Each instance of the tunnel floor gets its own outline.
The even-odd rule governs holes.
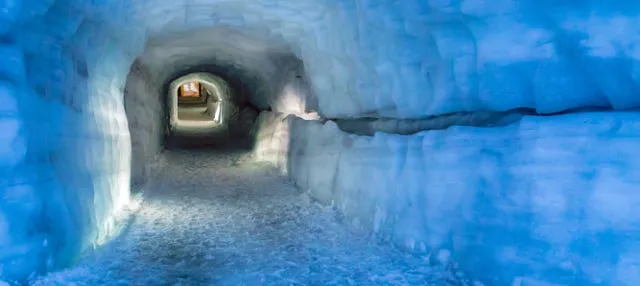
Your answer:
[[[312,202],[307,195],[299,191],[272,167],[254,162],[248,152],[240,150],[225,150],[215,151],[199,149],[166,151],[159,171],[145,190],[145,200],[125,232],[106,246],[83,260],[78,266],[40,278],[34,285],[460,285],[469,285],[459,272],[444,266],[433,266],[427,259],[407,255],[387,245],[349,231],[332,209]]]

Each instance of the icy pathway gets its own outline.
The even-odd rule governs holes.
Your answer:
[[[157,178],[147,188],[145,200],[127,232],[73,269],[51,274],[37,281],[36,285],[310,285],[464,285],[454,272],[440,267],[432,267],[423,259],[406,256],[386,245],[373,243],[370,238],[359,236],[350,232],[341,224],[332,210],[309,201],[308,196],[298,191],[270,167],[252,162],[246,152],[233,151],[189,150],[191,151],[167,151]]]

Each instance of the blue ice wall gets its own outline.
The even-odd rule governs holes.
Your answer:
[[[221,26],[283,40],[304,62],[317,100],[301,100],[328,117],[348,117],[374,114],[389,117],[414,118],[460,111],[491,110],[506,110],[521,107],[531,107],[544,114],[587,106],[625,109],[639,106],[638,89],[638,31],[634,24],[640,13],[638,6],[626,0],[602,1],[585,0],[568,2],[527,0],[523,1],[499,0],[489,2],[480,0],[455,1],[391,0],[331,1],[212,1],[135,1],[131,5],[150,36],[202,27]],[[231,49],[216,52],[219,61],[243,62],[243,55]],[[267,65],[247,67],[269,80],[270,71]]]
[[[101,24],[100,6],[82,1],[1,1],[0,18],[1,88],[1,131],[0,214],[2,229],[0,237],[0,276],[6,279],[23,279],[35,271],[40,272],[70,264],[76,260],[81,251],[101,243],[113,230],[115,214],[124,207],[129,198],[129,169],[131,149],[127,122],[122,105],[122,89],[132,59],[138,51],[134,51],[136,42],[122,37],[127,34],[109,32],[127,26],[124,17],[117,23]]]
[[[622,109],[640,106],[639,88],[640,74],[637,21],[640,13],[640,6],[633,1],[555,1],[471,0],[431,1],[410,0],[406,1],[353,1],[356,11],[354,18],[358,24],[358,65],[354,65],[356,75],[353,88],[359,112],[371,111],[382,115],[394,117],[414,117],[460,111],[489,110],[505,110],[517,107],[530,107],[545,113],[586,106],[612,107]],[[332,104],[327,99],[321,102],[322,108]]]
[[[115,0],[92,1],[70,0],[2,0],[0,4],[0,66],[1,116],[0,159],[2,202],[0,206],[0,261],[3,277],[20,278],[36,270],[41,271],[70,263],[85,249],[104,240],[112,226],[114,214],[127,203],[130,171],[130,136],[122,102],[122,90],[134,58],[142,52],[146,39],[167,33],[214,26],[245,30],[286,44],[304,63],[313,91],[295,99],[329,117],[350,117],[370,114],[401,118],[413,118],[458,111],[503,110],[519,107],[530,107],[542,112],[554,112],[577,107],[594,106],[622,109],[639,107],[640,55],[639,23],[640,7],[632,1],[474,0],[314,0],[240,0],[236,1],[186,0],[169,1]],[[244,67],[242,53],[253,47],[243,40],[244,49],[221,49],[214,61],[237,63],[238,68]],[[271,66],[258,64],[246,68],[262,80],[269,81],[274,71]],[[273,106],[281,106],[282,94],[274,89],[263,101]],[[254,48],[256,55],[268,55]]]
[[[640,143],[640,112],[578,113],[550,117],[528,116],[509,126],[486,128],[460,126],[442,130],[425,131],[411,136],[378,133],[374,136],[360,136],[342,132],[333,121],[308,121],[292,116],[263,112],[259,118],[258,142],[255,149],[258,159],[277,164],[301,190],[305,190],[319,202],[336,207],[343,215],[343,222],[352,229],[387,241],[424,258],[445,263],[456,263],[465,273],[487,285],[547,286],[552,285],[638,285],[640,281],[640,254],[639,250],[640,214],[634,210],[640,199],[640,163],[634,147]]]

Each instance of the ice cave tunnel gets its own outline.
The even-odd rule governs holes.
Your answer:
[[[150,0],[0,0],[0,276],[2,285],[507,285],[519,286],[582,285],[640,285],[640,197],[640,105],[640,2],[632,0]],[[193,100],[180,93],[187,82],[195,82]]]

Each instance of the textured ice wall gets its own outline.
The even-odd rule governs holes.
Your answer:
[[[65,264],[73,259],[81,249],[101,240],[108,231],[111,215],[125,204],[129,182],[130,138],[122,102],[122,90],[134,58],[141,53],[147,37],[219,25],[288,44],[291,51],[304,62],[312,92],[304,93],[274,91],[265,102],[297,102],[294,106],[316,109],[328,117],[358,116],[371,113],[385,116],[409,118],[462,110],[505,109],[527,106],[546,112],[587,105],[625,108],[638,106],[639,54],[637,22],[640,8],[631,1],[574,1],[570,3],[532,0],[463,1],[305,0],[225,0],[129,1],[34,0],[1,2],[0,17],[3,104],[2,109],[2,186],[1,227],[5,229],[1,238],[0,262],[3,276],[20,277],[34,270]],[[267,64],[254,65],[244,71],[241,54],[251,50],[250,46],[235,52],[225,49],[215,61],[228,62],[241,73],[268,81],[274,73]]]
[[[154,75],[148,66],[137,60],[133,64],[127,77],[125,86],[124,103],[128,125],[131,135],[132,156],[131,161],[131,180],[134,187],[132,191],[136,192],[146,181],[152,170],[152,165],[162,148],[163,140],[166,124],[166,112],[164,104],[163,86]]]
[[[292,116],[264,112],[258,117],[261,126],[255,151],[260,159],[277,163],[298,186],[323,203],[335,205],[355,230],[370,231],[415,253],[450,254],[473,277],[490,285],[636,285],[640,282],[640,255],[638,241],[640,234],[640,215],[634,208],[640,201],[640,161],[634,146],[640,145],[640,113],[591,113],[546,117],[526,116],[521,122],[508,126],[491,128],[457,127],[407,136],[378,133],[374,137],[351,135],[340,131],[333,122],[306,121]]]
[[[122,102],[122,89],[133,58],[145,44],[122,31],[136,31],[128,25],[126,14],[116,13],[105,4],[98,5],[80,1],[2,1],[1,6],[0,23],[3,84],[2,101],[2,157],[0,218],[2,229],[0,239],[0,276],[9,279],[21,279],[35,271],[43,271],[72,263],[82,250],[103,242],[112,233],[116,214],[124,208],[129,198],[131,144],[129,132]],[[111,21],[112,17],[118,17],[119,21]]]
[[[505,0],[427,1],[420,0],[394,1],[201,1],[162,3],[150,0],[140,8],[153,33],[193,26],[208,26],[213,22],[282,37],[303,60],[317,96],[317,108],[327,117],[346,117],[372,113],[385,116],[408,118],[459,111],[490,110],[504,110],[520,107],[531,107],[543,112],[554,112],[582,106],[611,106],[615,108],[637,107],[640,103],[638,88],[640,77],[637,22],[640,8],[632,2],[623,0],[605,1],[584,0],[568,2],[530,0],[520,1]]]

